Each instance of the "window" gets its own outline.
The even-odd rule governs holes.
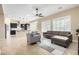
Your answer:
[[[52,26],[53,31],[71,31],[71,21],[70,16],[64,16],[66,17],[62,17],[54,19],[52,22],[53,23]]]
[[[51,20],[45,20],[47,21],[43,21],[41,24],[42,30],[42,32],[46,32],[50,30],[51,30]]]
[[[37,31],[37,21],[35,22],[30,23],[30,30],[33,31]]]

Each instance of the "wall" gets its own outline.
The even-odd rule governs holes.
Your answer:
[[[56,18],[66,16],[70,15],[71,17],[71,31],[73,35],[73,41],[76,41],[77,42],[76,29],[79,28],[79,6],[76,7],[62,12],[56,13],[56,14],[45,17],[38,20],[38,29],[41,33],[41,22],[44,21],[48,20],[52,20]]]
[[[6,32],[6,39],[10,39],[10,19],[9,18],[5,18],[6,30],[5,28]]]
[[[5,27],[4,20],[4,16],[2,6],[0,3],[0,40],[6,39],[5,38]]]

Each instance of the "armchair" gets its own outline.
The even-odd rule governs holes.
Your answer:
[[[38,42],[40,42],[41,35],[40,34],[36,32],[31,32],[33,33],[27,33],[27,42],[28,44],[32,44]]]

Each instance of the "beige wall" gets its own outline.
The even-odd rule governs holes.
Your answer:
[[[0,40],[6,39],[5,38],[5,27],[4,20],[4,16],[3,12],[2,5],[0,5]]]
[[[41,33],[41,22],[44,21],[49,20],[53,20],[55,18],[66,16],[70,15],[71,17],[71,26],[73,37],[74,41],[77,41],[76,33],[76,29],[79,28],[79,6],[76,7],[62,12],[60,12],[56,14],[45,17],[38,20],[38,29]]]

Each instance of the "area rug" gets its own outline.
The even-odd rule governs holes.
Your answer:
[[[46,50],[51,53],[54,49],[48,46],[40,45],[38,46]]]
[[[41,44],[39,41],[38,46],[40,47],[51,53],[53,55],[63,55],[66,50],[67,49],[58,45],[54,44],[51,43],[50,39],[43,38],[42,40],[41,38]]]

